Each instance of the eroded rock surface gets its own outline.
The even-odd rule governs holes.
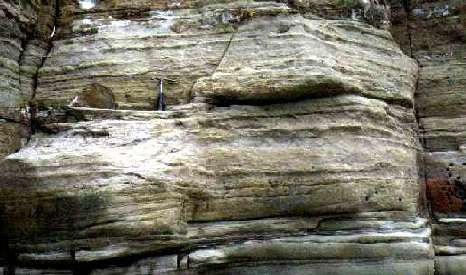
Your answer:
[[[423,158],[418,158],[422,148],[417,135],[418,125],[414,111],[418,65],[400,49],[385,25],[385,17],[375,23],[363,17],[364,9],[330,1],[154,1],[150,2],[102,1],[95,6],[63,1],[51,50],[38,71],[37,87],[32,95],[40,110],[35,119],[39,130],[25,148],[1,161],[0,196],[0,233],[4,240],[2,254],[8,268],[16,268],[17,275],[36,272],[102,274],[339,274],[385,274],[434,274],[435,253],[441,248],[442,237],[434,237],[435,249],[430,237],[445,228],[436,224],[431,228],[423,207]],[[117,110],[67,106],[75,97],[83,94],[92,85],[106,87],[114,96]],[[157,94],[157,77],[172,80],[166,87],[168,112],[153,112]],[[463,258],[437,258],[437,265],[447,269]],[[463,241],[455,240],[455,247],[461,247]],[[46,266],[54,271],[37,271]],[[445,220],[454,226],[458,221]]]
[[[102,85],[95,83],[93,83],[84,88],[83,92],[77,95],[72,101],[69,106],[74,107],[85,107],[105,109],[113,109],[116,107],[114,94],[111,89]]]
[[[403,31],[401,37],[406,50],[418,61],[420,69],[418,86],[415,98],[421,136],[425,150],[424,157],[424,172],[429,203],[432,216],[433,239],[437,257],[437,270],[442,274],[465,274],[464,256],[465,252],[464,241],[466,237],[465,196],[466,187],[464,183],[466,162],[465,148],[465,122],[466,54],[466,19],[466,7],[463,1],[412,1],[409,14],[400,15],[402,23],[398,27],[403,28],[407,26],[408,32]],[[403,22],[403,18],[408,21]]]
[[[28,123],[20,114],[26,107],[32,99],[34,94],[37,71],[41,65],[43,58],[47,55],[49,35],[53,26],[55,7],[55,3],[45,1],[40,3],[33,1],[19,1],[1,0],[0,5],[0,128],[4,129],[0,133],[0,159],[20,148],[29,135],[29,131],[24,128],[29,128]]]
[[[2,193],[5,202],[4,215],[9,218],[8,233],[21,260],[63,261],[70,260],[85,262],[173,249],[184,252],[189,259],[189,269],[201,271],[212,264],[232,266],[257,262],[269,267],[276,260],[314,262],[328,259],[367,258],[377,261],[392,257],[401,262],[410,260],[422,270],[428,270],[430,254],[429,231],[423,220],[416,217],[418,185],[416,162],[416,141],[409,123],[413,114],[379,100],[353,95],[341,95],[334,97],[258,107],[252,106],[235,106],[204,111],[180,111],[160,114],[147,112],[126,113],[124,120],[107,119],[63,125],[70,129],[51,137],[34,137],[29,146],[6,160],[2,167],[6,173]],[[34,226],[25,227],[23,221],[33,222]],[[213,247],[205,252],[204,246]],[[253,253],[247,257],[240,253]]]

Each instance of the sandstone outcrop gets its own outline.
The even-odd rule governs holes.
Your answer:
[[[411,1],[410,13],[396,13],[400,16],[399,24],[395,26],[401,42],[407,52],[412,54],[419,64],[419,80],[415,99],[421,139],[425,152],[423,156],[423,175],[425,179],[432,220],[433,239],[437,258],[437,269],[440,274],[462,274],[466,272],[464,242],[466,235],[465,198],[466,156],[464,151],[465,137],[465,130],[464,123],[465,119],[466,57],[466,5],[461,1]]]
[[[375,22],[364,17],[364,8],[351,8],[340,1],[116,1],[62,3],[53,27],[47,29],[53,41],[44,59],[36,63],[37,83],[31,74],[31,90],[19,88],[38,108],[34,120],[37,130],[25,147],[0,162],[0,235],[5,241],[1,249],[5,269],[21,274],[47,272],[57,274],[345,274],[431,274],[436,270],[460,274],[464,231],[461,200],[462,178],[461,103],[443,110],[438,103],[444,97],[456,100],[453,92],[435,93],[432,83],[439,71],[463,73],[455,62],[417,66],[423,53],[416,49],[414,25],[423,30],[431,19],[416,20],[414,8],[392,3],[394,25],[390,32],[385,17]],[[173,80],[166,87],[168,112],[152,111],[157,98],[157,77]],[[74,98],[88,94],[99,90],[106,100],[90,97],[85,107],[67,106]],[[429,199],[434,211],[434,224],[430,226],[430,213],[424,206]],[[455,194],[451,204],[442,200]],[[443,77],[435,87],[443,87]]]
[[[37,72],[47,54],[48,48],[48,38],[53,27],[55,8],[55,3],[45,1],[41,3],[34,1],[17,1],[1,0],[0,5],[0,127],[3,131],[0,131],[0,159],[20,148],[29,135],[27,122],[20,115],[33,97],[37,78]]]
[[[84,88],[83,92],[82,92],[75,97],[70,104],[71,107],[86,107],[104,109],[114,109],[116,106],[115,101],[115,97],[110,89],[102,85],[95,83],[93,83],[88,86]]]

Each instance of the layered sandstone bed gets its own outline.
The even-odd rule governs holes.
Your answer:
[[[418,85],[418,63],[403,52],[384,23],[365,20],[359,8],[350,8],[339,1],[219,1],[143,2],[103,1],[90,9],[82,3],[62,2],[51,49],[38,72],[37,85],[33,85],[29,98],[40,107],[35,122],[40,130],[23,149],[1,161],[0,198],[1,235],[5,241],[2,251],[6,269],[15,269],[17,274],[28,274],[52,267],[57,274],[281,274],[374,274],[434,274],[434,255],[462,255],[461,214],[441,216],[431,228],[423,194],[424,173],[429,182],[445,183],[440,176],[461,177],[461,134],[447,134],[448,139],[441,128],[456,129],[455,118],[461,121],[461,108],[440,109],[434,96],[426,95],[434,90],[428,66],[422,66]],[[116,110],[66,106],[78,95],[97,84],[114,94]],[[395,25],[394,32],[404,49],[415,49],[413,36],[405,23],[413,20],[399,4],[399,25]],[[168,112],[155,112],[157,77],[170,79],[166,87]],[[437,270],[452,271],[451,263],[462,258],[437,258]],[[422,156],[415,113],[415,103],[425,147],[430,152]],[[461,66],[432,63],[431,70],[456,68],[461,76]],[[450,114],[452,127],[445,123],[443,111]],[[432,22],[426,19],[415,24]]]
[[[1,0],[0,5],[0,119],[0,157],[3,157],[17,150],[22,146],[29,135],[29,127],[25,116],[21,114],[32,98],[35,91],[37,72],[47,54],[49,46],[48,39],[53,27],[55,8],[55,3],[39,3],[32,1],[17,1]]]
[[[401,31],[402,43],[419,63],[419,80],[415,99],[421,137],[425,152],[423,156],[424,179],[426,183],[429,208],[431,212],[433,237],[437,259],[437,270],[442,274],[462,274],[466,272],[464,243],[466,239],[465,190],[464,184],[466,159],[464,148],[465,144],[465,130],[464,123],[465,119],[466,59],[466,4],[462,1],[412,1],[410,14],[397,14],[408,21],[400,20]]]

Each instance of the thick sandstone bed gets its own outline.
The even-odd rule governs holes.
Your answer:
[[[431,29],[456,12],[454,4],[450,14],[423,19],[408,14],[398,1],[392,1],[393,25],[390,32],[387,26],[374,26],[357,16],[351,19],[351,10],[333,1],[207,1],[102,2],[90,10],[80,9],[78,3],[61,1],[59,14],[53,14],[54,5],[33,7],[23,15],[14,3],[0,2],[0,8],[15,18],[16,29],[9,26],[11,33],[21,33],[24,37],[2,39],[0,45],[14,45],[0,53],[9,65],[0,68],[9,92],[0,94],[9,107],[18,108],[30,101],[38,106],[37,131],[20,151],[13,153],[27,141],[29,131],[15,111],[1,112],[0,140],[9,140],[0,146],[0,154],[8,155],[0,164],[0,231],[5,270],[14,268],[17,274],[48,273],[57,274],[335,274],[422,274],[462,274],[465,230],[462,205],[444,206],[443,197],[432,190],[457,190],[464,169],[461,90],[463,86],[462,42],[433,45],[438,52],[455,51],[440,61],[422,46],[438,38]],[[117,109],[111,110],[67,106],[78,94],[95,83],[114,93]],[[153,112],[159,77],[172,80],[165,86],[169,111]],[[410,8],[434,10],[433,4],[418,2]],[[42,33],[37,39],[29,39],[32,33]]]

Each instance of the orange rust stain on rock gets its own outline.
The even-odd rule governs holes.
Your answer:
[[[446,179],[437,178],[427,179],[427,197],[431,202],[432,210],[438,212],[458,212],[462,210],[463,204],[463,199],[456,197],[457,192],[456,187]]]

